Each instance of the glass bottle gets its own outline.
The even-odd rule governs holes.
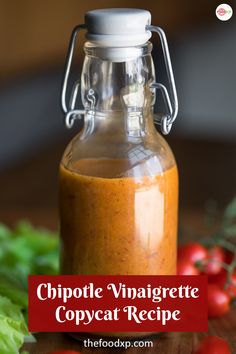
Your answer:
[[[61,160],[60,171],[61,270],[62,274],[143,275],[172,275],[176,273],[177,217],[178,195],[178,175],[175,159],[168,144],[155,128],[153,108],[155,100],[155,89],[159,84],[155,84],[155,72],[151,54],[152,45],[148,40],[151,34],[146,26],[150,26],[150,14],[147,10],[98,10],[90,12],[86,15],[87,41],[84,46],[85,56],[81,78],[81,92],[84,109],[84,125],[82,130],[68,145]],[[67,125],[71,124],[83,112],[73,108],[77,89],[75,88],[71,108],[67,113]],[[140,27],[146,36],[137,32],[137,28],[130,29],[130,23]],[[122,31],[131,32],[132,41]],[[170,121],[174,117],[166,116]],[[109,34],[103,33],[110,30]]]

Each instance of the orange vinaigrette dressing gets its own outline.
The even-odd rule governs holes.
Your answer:
[[[61,163],[60,170],[60,203],[62,248],[61,257],[61,270],[63,274],[143,275],[171,275],[176,273],[177,212],[178,184],[178,173],[175,165],[164,172],[155,176],[111,178],[123,171],[126,162],[122,160],[79,160],[73,168],[76,172],[68,170]]]

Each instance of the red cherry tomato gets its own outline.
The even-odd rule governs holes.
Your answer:
[[[224,290],[227,292],[231,299],[235,299],[236,297],[236,269],[231,276],[230,282],[227,286],[226,284],[227,278],[227,274],[226,270],[222,269],[219,274],[208,275],[208,280],[209,284],[215,284],[219,286]]]
[[[209,284],[208,287],[208,316],[211,317],[219,317],[225,314],[229,311],[230,307],[230,298],[227,292],[224,290],[219,286],[215,284]]]
[[[200,274],[198,269],[189,261],[185,260],[181,260],[177,262],[177,275],[198,275]]]
[[[225,263],[230,264],[231,264],[234,258],[235,254],[229,251],[225,251]]]
[[[224,286],[226,282],[227,277],[227,273],[225,269],[221,269],[221,271],[219,273],[215,274],[208,274],[208,283],[215,284],[219,285],[220,287],[224,288]]]
[[[223,339],[219,337],[215,336],[209,336],[205,338],[199,343],[199,344],[197,348],[194,352],[194,354],[231,354],[231,351],[228,343]]]
[[[195,264],[196,262],[206,260],[208,257],[208,253],[207,249],[200,244],[196,242],[197,243],[190,243],[186,245],[180,247],[178,251],[178,260],[182,261],[183,260],[187,260]]]
[[[223,249],[219,246],[213,246],[209,251],[209,255],[208,262],[204,267],[204,273],[209,275],[212,274],[217,274],[221,271],[222,267],[221,263],[225,261],[225,254]]]
[[[227,292],[231,299],[235,299],[236,297],[236,269],[233,274],[231,276],[230,283],[226,286],[225,291]]]
[[[62,350],[54,351],[47,354],[82,354],[81,352],[70,350],[68,350],[64,349],[66,350]]]

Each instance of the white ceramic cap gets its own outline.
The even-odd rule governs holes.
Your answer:
[[[87,40],[98,46],[109,47],[124,47],[141,45],[147,42],[151,36],[151,31],[146,30],[146,26],[151,24],[151,15],[149,11],[140,9],[124,8],[112,8],[110,9],[100,9],[87,12],[85,16],[85,24],[87,28],[87,32],[86,36]]]

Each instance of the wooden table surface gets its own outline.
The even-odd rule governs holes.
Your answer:
[[[101,348],[91,349],[83,347],[83,343],[70,338],[67,334],[53,333],[41,333],[36,335],[37,343],[24,345],[24,349],[28,350],[30,354],[46,354],[51,351],[63,348],[79,350],[86,354],[97,352],[98,354],[103,353],[111,353],[114,351],[121,353],[126,352],[130,354],[152,353],[161,354],[191,354],[196,345],[200,339],[207,335],[217,335],[227,340],[230,344],[232,350],[232,354],[236,354],[236,308],[232,308],[230,313],[219,319],[209,320],[209,333],[163,333],[157,338],[153,340],[153,348],[139,348],[119,349],[115,348],[111,349],[107,349]],[[58,223],[58,218],[55,209],[15,209],[10,208],[8,209],[0,210],[0,220],[10,225],[16,223],[18,219],[27,218],[37,225],[45,226],[56,230]],[[188,212],[184,214],[184,220],[186,220],[195,227],[200,228],[201,212],[198,211],[194,212]]]

